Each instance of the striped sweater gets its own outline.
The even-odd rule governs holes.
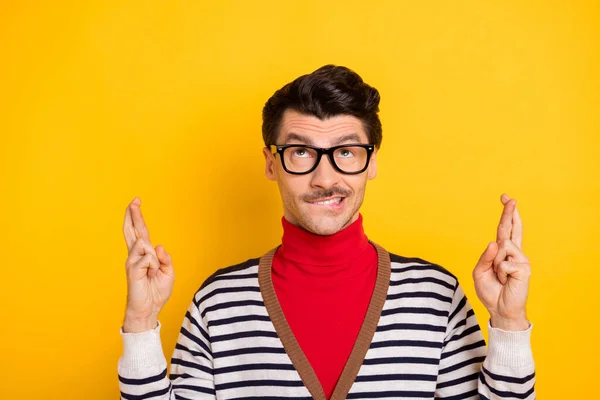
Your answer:
[[[415,258],[392,255],[374,243],[378,254],[378,268],[374,292],[357,340],[330,399],[533,399],[535,378],[530,342],[531,327],[525,332],[508,332],[489,327],[489,349],[487,349],[474,313],[455,276],[440,266]],[[185,316],[171,361],[169,377],[160,339],[160,324],[155,330],[139,333],[122,333],[124,352],[119,361],[118,370],[121,399],[142,399],[326,399],[318,379],[287,324],[273,287],[270,269],[275,249],[259,259],[252,259],[238,265],[220,270],[207,279],[196,294]]]

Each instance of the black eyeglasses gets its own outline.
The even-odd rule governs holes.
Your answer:
[[[279,146],[275,145],[271,145],[271,151],[275,146],[277,154],[279,153],[283,168],[287,173],[298,175],[307,174],[315,170],[319,163],[323,154],[326,154],[334,168],[338,171],[345,174],[360,174],[366,170],[375,147],[374,145],[366,144],[348,144],[336,146],[328,148],[322,148],[306,145],[291,144]]]

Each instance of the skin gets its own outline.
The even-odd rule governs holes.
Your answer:
[[[274,157],[269,148],[264,148],[266,178],[277,182],[284,207],[284,217],[291,223],[319,235],[330,235],[340,231],[356,220],[363,200],[367,181],[376,177],[377,170],[376,151],[372,156],[369,167],[364,173],[356,175],[346,175],[334,170],[327,157],[323,157],[315,171],[305,175],[292,175],[284,171],[278,156]],[[489,243],[473,270],[473,277],[477,295],[489,312],[492,326],[509,331],[526,330],[529,326],[526,314],[526,303],[531,272],[529,260],[522,251],[523,225],[514,200],[504,193],[500,198],[503,208],[495,241]],[[128,292],[123,331],[127,333],[141,332],[156,328],[159,313],[171,295],[175,277],[171,257],[161,245],[153,247],[141,211],[141,199],[135,198],[126,209],[123,231],[128,250],[126,265]],[[368,143],[368,139],[359,119],[351,116],[337,116],[324,121],[292,111],[285,111],[276,144],[303,143],[325,148],[337,145],[340,139],[350,139],[346,143]],[[318,205],[313,202],[334,197],[344,197],[343,202],[339,206]]]
[[[338,232],[357,220],[368,180],[375,178],[377,172],[376,151],[372,154],[368,169],[359,175],[340,174],[331,164],[328,157],[323,157],[315,170],[309,174],[301,175],[293,175],[285,172],[277,154],[276,158],[268,148],[263,148],[266,165],[265,175],[269,179],[277,182],[284,208],[284,217],[291,223],[319,235],[331,235]],[[346,115],[338,116],[322,121],[313,116],[306,116],[294,111],[286,111],[283,116],[279,136],[276,141],[277,144],[306,144],[326,148],[339,144],[361,143],[369,145],[369,140],[360,120],[355,117]],[[334,197],[343,197],[342,208],[314,204],[318,201],[329,199]]]
[[[526,305],[531,269],[529,260],[522,251],[523,224],[516,206],[516,200],[510,198],[507,194],[503,194],[500,199],[504,207],[497,230],[496,241],[489,243],[473,270],[473,277],[477,295],[490,314],[491,326],[509,331],[519,331],[528,329],[529,325],[526,314]]]
[[[157,326],[158,314],[172,293],[175,276],[171,257],[161,245],[152,247],[148,231],[141,212],[141,200],[137,197],[127,206],[123,227],[123,231],[128,251],[128,257],[125,265],[126,271],[128,292],[126,309],[123,327],[123,331],[127,333],[141,332],[153,329]]]

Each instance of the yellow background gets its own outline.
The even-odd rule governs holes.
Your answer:
[[[517,198],[525,226],[524,249],[534,267],[529,306],[540,399],[588,399],[597,384],[599,263],[600,39],[600,4],[590,1],[274,1],[146,1],[2,2],[0,8],[1,258],[0,399],[113,399],[118,396],[117,361],[122,351],[119,330],[125,303],[125,244],[120,230],[125,207],[134,196],[140,196],[154,245],[161,243],[173,254],[177,276],[174,294],[161,315],[164,351],[169,359],[186,309],[200,283],[215,270],[262,254],[280,242],[282,209],[276,186],[263,177],[261,106],[276,89],[296,77],[328,63],[347,65],[380,90],[384,140],[379,156],[379,176],[369,184],[363,211],[368,236],[391,251],[438,262],[459,276],[483,326],[487,317],[472,288],[471,270],[488,241],[493,240],[501,208],[498,196],[504,191]]]

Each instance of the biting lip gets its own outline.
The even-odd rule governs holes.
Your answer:
[[[321,205],[336,205],[341,203],[345,198],[345,197],[340,196],[336,196],[334,197],[320,199],[313,201],[309,201],[310,204]]]

